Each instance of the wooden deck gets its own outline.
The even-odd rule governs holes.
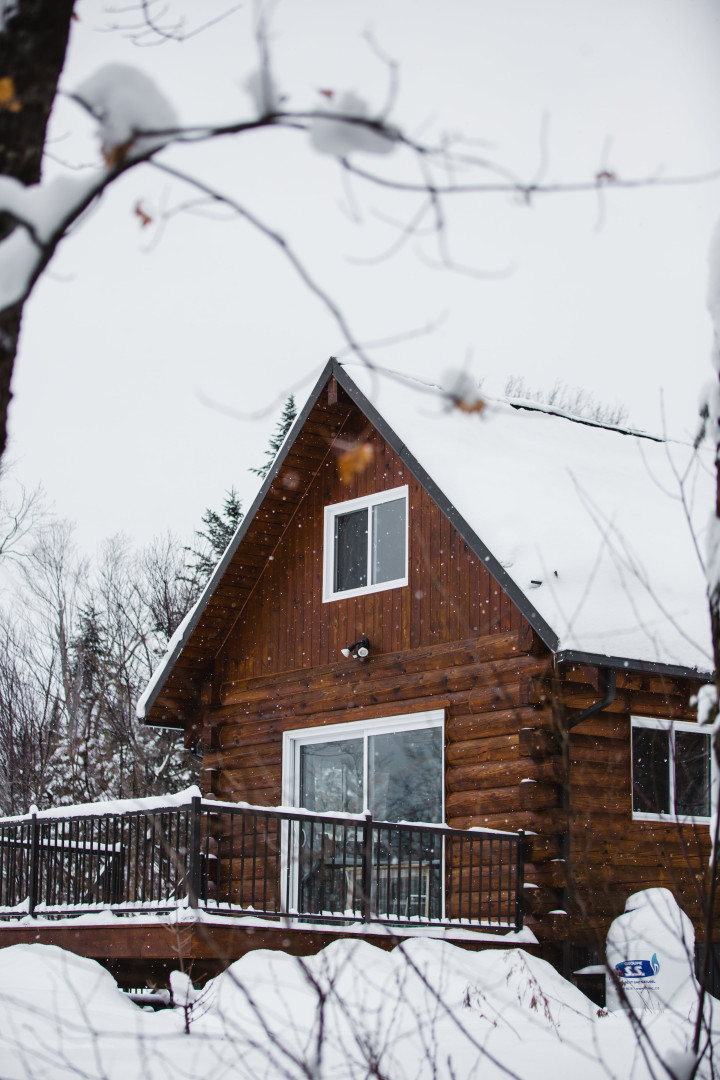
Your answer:
[[[62,808],[0,820],[0,948],[22,943],[54,945],[103,963],[124,987],[167,986],[169,971],[183,967],[197,983],[217,974],[251,949],[280,949],[296,955],[312,955],[339,937],[359,938],[388,949],[415,935],[441,938],[470,948],[507,947],[534,935],[523,932],[524,834],[473,829],[469,832],[423,823],[383,823],[368,814],[328,816],[298,809],[254,807],[203,799],[194,790],[172,797]]]
[[[164,922],[133,917],[114,921],[112,925],[74,925],[69,921],[20,925],[8,922],[0,923],[0,948],[21,944],[51,945],[96,960],[109,970],[122,988],[167,987],[169,972],[179,968],[188,971],[194,982],[201,983],[223,971],[231,963],[250,951],[260,949],[282,950],[297,956],[313,955],[338,938],[354,938],[388,950],[411,937],[400,930],[358,933],[334,929],[297,928],[243,925],[242,919],[221,923],[192,923]],[[508,939],[505,935],[469,934],[462,937],[445,937],[453,944],[473,950],[519,947],[551,961],[545,946]]]

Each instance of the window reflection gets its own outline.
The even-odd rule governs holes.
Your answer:
[[[668,813],[670,809],[670,778],[669,769],[670,759],[669,736],[667,732],[656,728],[634,727],[632,734],[633,758],[633,810],[637,812],[660,813]]]
[[[320,821],[310,818],[298,825],[295,853],[300,910],[317,916],[327,912],[356,918],[368,903],[377,914],[402,918],[440,918],[442,911],[443,839],[435,834],[375,824],[372,828],[371,853],[372,865],[369,895],[363,894],[366,825],[362,822]],[[320,813],[360,814],[367,806],[375,822],[442,823],[443,814],[443,728],[439,725],[374,734],[373,725],[349,724],[355,737],[297,744],[298,800],[300,807]]]
[[[406,514],[406,500],[402,498],[392,501],[379,503],[373,507],[373,584],[400,579],[405,576]]]
[[[676,813],[684,815],[693,816],[710,816],[710,766],[709,735],[678,731],[675,736]]]
[[[442,734],[439,728],[369,736],[369,806],[376,820],[393,821],[442,822]]]
[[[681,817],[710,817],[711,754],[710,734],[703,731],[692,731],[678,723],[665,727],[637,718],[632,719],[632,803],[634,813],[675,814]]]
[[[321,813],[332,812],[361,813],[364,807],[363,776],[363,759],[364,751],[362,738],[300,746],[300,804],[303,808]]]

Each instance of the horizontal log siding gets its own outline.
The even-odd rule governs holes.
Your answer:
[[[446,724],[446,810],[448,823],[460,828],[487,827],[515,830],[521,828],[540,834],[528,837],[525,893],[526,921],[541,939],[552,940],[558,931],[548,913],[560,906],[565,879],[562,834],[566,826],[562,795],[564,770],[561,747],[550,711],[512,703],[481,714],[456,708],[451,714]],[[529,672],[525,667],[518,675],[516,687],[524,683]]]
[[[560,835],[568,819],[562,808],[563,763],[550,711],[530,704],[534,678],[548,678],[549,658],[533,655],[533,637],[526,627],[521,630],[503,630],[476,637],[372,657],[363,665],[350,660],[276,675],[226,679],[219,687],[220,706],[206,710],[204,736],[206,745],[204,790],[213,790],[218,797],[274,806],[281,801],[283,731],[435,709],[446,710],[446,822],[455,827],[487,826],[512,830],[523,828],[541,834],[530,841],[527,855],[532,889],[527,890],[529,924],[548,938],[554,925],[546,913],[558,907],[565,878]]]
[[[203,740],[207,748],[204,759],[205,789],[238,800],[277,803],[281,795],[281,750],[284,730],[438,709],[446,709],[448,740],[452,732],[467,733],[473,715],[473,734],[485,728],[491,735],[535,716],[535,710],[527,708],[508,713],[505,702],[515,699],[517,684],[546,669],[547,661],[520,651],[531,643],[531,635],[508,632],[501,634],[382,657],[360,664],[351,660],[306,672],[224,684],[221,706],[204,710]],[[489,687],[503,707],[498,713],[475,710],[475,701],[485,705]]]
[[[461,828],[486,825],[506,829],[526,828],[542,835],[530,841],[528,853],[533,884],[530,921],[535,926],[556,903],[564,872],[558,833],[567,823],[561,808],[562,767],[548,712],[532,704],[536,680],[549,678],[548,659],[534,655],[536,642],[521,615],[433,501],[386,444],[357,412],[351,412],[292,516],[217,657],[212,705],[203,711],[204,789],[224,798],[274,806],[281,801],[283,732],[306,727],[443,709],[446,717],[446,822]],[[409,586],[361,597],[322,603],[324,506],[408,484],[409,492]],[[336,456],[357,438],[373,446],[372,465],[345,485],[340,479]],[[371,640],[371,656],[365,664],[343,659],[339,649],[363,635]]]
[[[630,714],[695,720],[688,699],[697,688],[676,680],[664,680],[659,676],[619,673],[617,699],[609,711],[591,718],[571,731],[569,744],[570,784],[571,940],[602,946],[611,921],[623,911],[628,895],[646,887],[666,887],[672,891],[700,934],[702,926],[701,875],[710,855],[709,828],[632,820]],[[598,694],[578,670],[568,673],[569,692],[563,691],[563,700],[573,704],[569,714]],[[714,938],[720,942],[720,926],[716,926]]]
[[[530,839],[527,857],[529,861],[528,919],[539,934],[552,928],[546,914],[559,905],[564,876],[559,834],[567,821],[562,809],[562,760],[549,711],[516,702],[528,696],[532,678],[548,674],[548,659],[531,655],[532,634],[509,631],[375,658],[362,665],[348,661],[308,671],[225,682],[221,689],[221,706],[205,711],[205,743],[215,748],[206,751],[204,787],[220,797],[272,805],[281,801],[282,732],[306,727],[442,708],[446,714],[446,822],[455,827],[487,826],[513,830],[524,827],[542,834]]]
[[[363,636],[370,638],[373,655],[392,653],[522,628],[521,615],[432,500],[379,435],[353,412],[340,434],[339,449],[331,449],[283,533],[217,659],[215,672],[220,683],[327,665],[338,661],[341,648]],[[409,586],[349,599],[322,603],[323,531],[325,506],[408,484],[410,493]],[[373,447],[372,465],[344,484],[338,471],[337,454],[358,436]]]

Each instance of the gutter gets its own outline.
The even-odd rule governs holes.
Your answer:
[[[713,670],[654,661],[634,659],[626,657],[595,653],[571,649],[566,649],[555,652],[555,665],[567,663],[583,664],[601,668],[614,668],[625,671],[640,673],[650,673],[663,675],[673,678],[690,678],[705,681],[714,681]]]

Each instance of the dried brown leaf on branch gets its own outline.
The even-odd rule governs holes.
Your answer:
[[[366,471],[373,464],[375,451],[373,445],[367,441],[351,445],[338,456],[338,467],[342,483],[347,484],[356,476]]]
[[[103,159],[107,167],[111,168],[123,162],[134,142],[134,137],[127,141],[102,150]]]
[[[10,112],[15,113],[21,112],[22,104],[17,95],[13,78],[8,76],[0,77],[0,108],[4,109]]]
[[[452,398],[452,405],[460,411],[467,413],[482,413],[486,407],[486,403],[484,399],[478,395],[477,397],[471,400],[467,400],[462,398]]]
[[[145,228],[153,222],[153,218],[144,210],[140,201],[135,203],[134,214],[139,218],[141,227]]]

